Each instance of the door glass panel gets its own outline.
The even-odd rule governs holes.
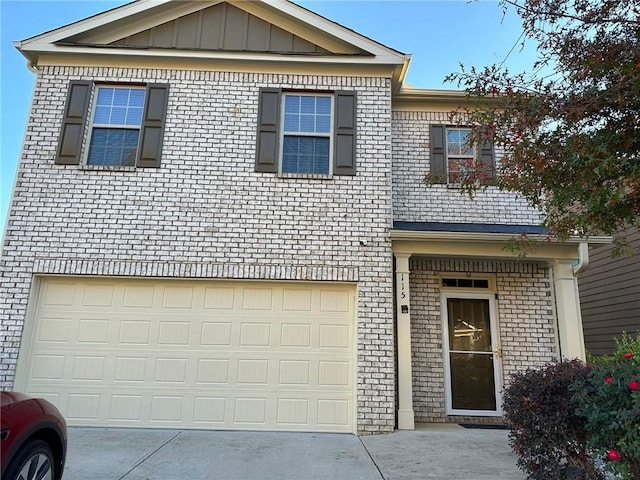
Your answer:
[[[496,411],[496,403],[494,361],[492,347],[490,310],[488,299],[473,299],[447,298],[447,305],[449,340],[450,380],[451,388],[452,410],[477,410]]]
[[[488,300],[484,299],[462,299],[448,298],[448,305],[449,333],[449,347],[451,351],[463,351],[492,352],[489,306]]]
[[[470,354],[450,353],[451,365],[451,388],[452,408],[466,410],[487,410],[492,411],[496,410],[496,403],[493,364],[493,356],[485,354]]]

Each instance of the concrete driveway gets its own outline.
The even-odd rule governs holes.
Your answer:
[[[421,425],[414,431],[397,431],[391,434],[359,437],[347,434],[296,433],[98,428],[69,427],[69,445],[64,480],[173,480],[183,478],[199,480],[290,480],[394,480],[425,479],[522,480],[526,477],[516,466],[516,457],[510,452],[506,430],[466,429],[457,425]]]

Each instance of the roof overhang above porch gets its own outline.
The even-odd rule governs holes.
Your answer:
[[[541,226],[531,225],[450,224],[440,223],[418,223],[396,222],[390,233],[394,254],[442,257],[497,259],[524,259],[545,262],[560,260],[579,261],[581,257],[580,248],[586,244],[611,244],[611,237],[604,236],[586,237],[575,236],[563,241],[553,239]],[[525,239],[522,250],[513,249],[509,246],[520,237]]]

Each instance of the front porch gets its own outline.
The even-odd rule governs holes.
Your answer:
[[[563,358],[585,358],[576,274],[588,261],[585,240],[577,239],[565,243],[545,242],[522,258],[505,249],[506,242],[514,235],[512,226],[481,226],[467,227],[467,231],[451,231],[451,225],[436,230],[429,224],[430,230],[409,229],[403,224],[404,229],[395,228],[391,233],[395,258],[398,378],[398,429],[413,429],[418,422],[454,422],[464,418],[482,418],[484,422],[501,421],[501,392],[513,372],[538,366]],[[542,240],[546,238],[539,227],[529,226],[528,234]]]

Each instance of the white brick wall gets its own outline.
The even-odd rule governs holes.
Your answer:
[[[410,270],[413,388],[413,398],[416,422],[446,422],[443,345],[439,276],[439,272],[490,273],[495,275],[498,298],[497,305],[497,316],[502,354],[502,373],[506,385],[513,373],[520,370],[542,366],[557,359],[556,336],[554,324],[555,319],[551,283],[548,276],[548,268],[535,263],[519,261],[459,261],[411,258]]]
[[[484,223],[526,225],[540,225],[541,218],[538,212],[515,194],[500,191],[497,187],[489,187],[485,190],[479,190],[473,200],[458,189],[441,185],[430,186],[423,181],[429,170],[429,124],[449,124],[448,113],[395,111],[392,116],[393,172],[393,205],[395,221],[420,222]]]
[[[43,67],[39,73],[5,239],[2,262],[0,342],[1,346],[0,381],[4,389],[12,386],[33,274],[97,275],[345,281],[358,282],[358,428],[360,432],[380,432],[393,430],[395,396],[391,248],[387,233],[391,223],[391,140],[390,83],[389,79],[110,68]],[[53,165],[68,83],[72,79],[169,83],[170,91],[161,168],[124,171]],[[327,180],[282,178],[254,171],[258,90],[262,86],[323,90],[340,89],[358,91],[357,176]]]
[[[525,224],[539,224],[539,215],[521,200],[492,188],[478,194],[475,202],[445,186],[428,186],[422,181],[428,170],[428,124],[446,122],[446,113],[390,112],[390,80],[373,78],[109,68],[44,67],[38,77],[1,260],[0,309],[0,385],[12,387],[33,274],[134,276],[141,277],[344,281],[358,284],[358,429],[361,434],[393,431],[395,416],[395,387],[392,253],[388,232],[393,220]],[[549,281],[545,269],[529,263],[503,262],[453,262],[413,259],[412,264],[412,304],[415,406],[418,421],[444,421],[444,392],[439,293],[435,271],[497,271],[505,379],[512,371],[554,359],[555,343]],[[169,83],[170,91],[161,169],[116,170],[53,165],[68,83],[72,79]],[[285,178],[254,172],[258,89],[263,86],[303,89],[345,89],[358,91],[357,176],[326,180]]]

